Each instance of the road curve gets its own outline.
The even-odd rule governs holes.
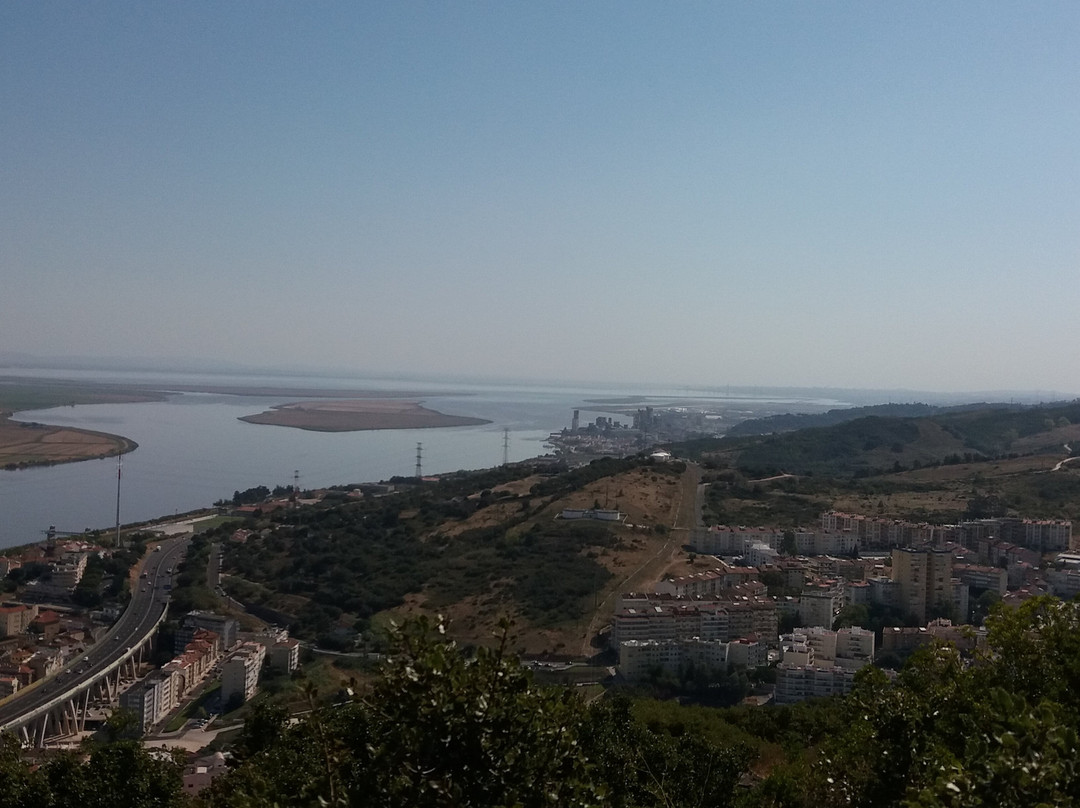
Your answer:
[[[160,544],[161,550],[148,555],[143,565],[143,577],[137,580],[127,609],[101,640],[58,672],[41,683],[18,693],[0,706],[0,731],[13,729],[78,693],[106,672],[113,669],[134,651],[158,625],[167,609],[172,577],[190,540],[184,537],[165,540]]]

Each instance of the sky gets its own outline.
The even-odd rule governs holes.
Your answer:
[[[235,362],[260,367],[326,367],[352,371],[696,385],[786,385],[941,390],[1080,390],[1080,4],[1073,2],[679,2],[87,2],[0,3],[0,352]]]

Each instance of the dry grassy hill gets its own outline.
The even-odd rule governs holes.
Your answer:
[[[606,582],[597,586],[588,613],[582,619],[553,626],[537,626],[516,608],[507,590],[514,585],[512,580],[497,581],[488,591],[475,593],[448,603],[431,595],[431,587],[407,597],[405,604],[382,615],[387,620],[410,614],[439,613],[450,619],[450,632],[462,642],[480,644],[489,642],[503,616],[514,620],[519,651],[532,654],[590,655],[594,635],[609,621],[615,595],[627,590],[647,586],[658,580],[686,541],[686,529],[693,520],[694,498],[698,474],[693,466],[673,476],[644,466],[588,484],[576,492],[553,498],[528,498],[531,507],[541,506],[535,515],[509,529],[510,536],[525,536],[537,526],[557,523],[563,509],[590,508],[597,504],[620,510],[626,517],[618,523],[602,523],[613,531],[617,541],[610,546],[585,547],[580,551],[591,556],[612,575]],[[471,530],[502,524],[522,508],[518,502],[496,502],[457,524],[439,530],[458,536]],[[493,493],[506,492],[525,497],[537,478],[529,478],[493,488]]]

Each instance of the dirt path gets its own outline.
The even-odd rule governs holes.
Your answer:
[[[770,482],[785,479],[794,479],[798,476],[790,473],[781,473],[773,476],[747,481],[751,484],[756,483]]]
[[[692,528],[700,524],[701,516],[700,485],[701,469],[699,465],[689,463],[680,481],[678,502],[667,539],[658,551],[619,581],[599,604],[586,628],[582,642],[581,657],[592,657],[592,640],[603,625],[610,621],[615,598],[627,591],[635,591],[659,579],[675,555],[686,541]]]
[[[1060,461],[1053,467],[1051,471],[1059,471],[1067,464],[1073,461],[1080,459],[1080,456],[1070,456]],[[1070,455],[1072,450],[1069,444],[1064,444],[1063,447]]]

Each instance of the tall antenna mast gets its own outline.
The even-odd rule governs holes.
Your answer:
[[[299,470],[294,470],[292,493],[292,500],[294,509],[298,508],[299,504],[299,478],[300,474]]]
[[[120,512],[121,490],[122,462],[122,455],[117,455],[117,485],[116,504],[115,545],[118,550],[122,547],[120,529]]]
[[[421,462],[422,454],[422,443],[418,442],[416,450],[416,462],[415,475],[418,480],[422,479],[422,466]]]
[[[506,466],[509,462],[509,429],[504,427],[503,450],[503,465]]]

